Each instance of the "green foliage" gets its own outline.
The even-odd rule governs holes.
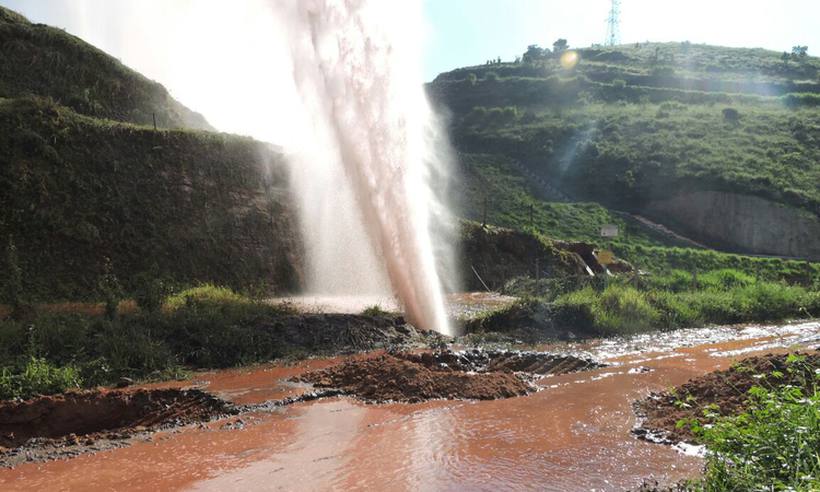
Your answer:
[[[369,316],[376,317],[383,316],[388,314],[380,305],[376,304],[367,307],[363,310],[361,314],[365,316]]]
[[[493,84],[464,84],[468,72],[481,78],[487,67],[471,67],[439,75],[430,87],[432,95],[454,112],[453,137],[459,152],[500,156],[515,161],[577,201],[594,200],[614,209],[639,210],[653,199],[667,197],[682,190],[701,189],[725,191],[754,195],[820,214],[820,170],[814,164],[820,157],[816,136],[820,123],[815,107],[819,99],[820,59],[804,56],[801,63],[783,63],[778,53],[755,49],[735,49],[701,45],[643,43],[635,46],[579,49],[583,61],[572,78],[562,78],[557,59],[538,57],[537,47],[532,46],[524,60],[539,59],[537,66],[530,62],[492,66],[499,79]],[[536,117],[500,125],[467,116],[475,106],[492,107],[513,106]]]
[[[23,291],[22,280],[22,271],[19,260],[16,246],[10,235],[5,247],[3,262],[4,279],[2,294],[0,298],[0,302],[7,303],[14,309],[18,307],[22,304]]]
[[[115,274],[125,292],[142,298],[153,289],[160,292],[151,296],[154,307],[162,292],[145,283],[161,280],[170,286],[214,282],[242,290],[267,282],[266,292],[296,289],[299,269],[293,225],[287,212],[286,178],[280,158],[265,145],[247,138],[201,132],[153,130],[83,117],[46,99],[24,98],[0,103],[0,224],[0,238],[13,234],[21,267],[26,273],[22,280],[23,293],[33,301],[100,299],[99,282],[103,275]],[[106,272],[106,259],[110,259],[112,271]]]
[[[289,307],[271,305],[242,296],[227,288],[210,285],[204,285],[172,295],[161,303],[166,309],[150,312],[123,313],[114,319],[78,314],[56,314],[42,313],[25,322],[10,320],[0,321],[0,367],[3,371],[3,394],[15,396],[26,390],[26,395],[60,390],[58,386],[47,385],[75,381],[68,386],[114,384],[123,376],[136,379],[149,380],[179,377],[182,365],[212,368],[266,361],[285,355],[290,348],[283,345],[275,330],[263,328],[292,313]]]
[[[581,330],[610,335],[643,332],[657,327],[661,318],[660,312],[652,306],[645,295],[634,288],[612,285],[600,293],[588,287],[559,297],[555,304],[557,323],[566,326],[574,326]]]
[[[123,296],[122,288],[117,278],[110,260],[106,258],[103,268],[103,272],[98,284],[98,289],[103,300],[106,317],[110,320],[115,319],[118,313],[119,304]]]
[[[558,326],[607,335],[640,332],[652,329],[668,329],[697,326],[710,323],[719,324],[772,321],[809,316],[819,308],[817,292],[812,292],[800,287],[758,280],[731,269],[705,273],[694,282],[691,276],[676,273],[654,280],[643,280],[635,286],[616,280],[601,291],[590,286],[558,296],[554,304],[554,319]]]
[[[700,442],[706,445],[709,451],[703,481],[692,488],[710,491],[770,490],[814,491],[820,489],[820,390],[820,375],[815,367],[804,372],[798,355],[789,358],[787,371],[803,371],[808,379],[803,384],[791,385],[775,388],[753,387],[749,392],[749,402],[747,410],[739,415],[719,418],[709,426],[695,425],[694,431]]]
[[[159,277],[158,267],[154,266],[150,272],[143,272],[134,277],[134,286],[133,296],[139,308],[146,312],[151,313],[155,313],[161,308],[168,291],[168,287],[165,281]]]
[[[52,366],[46,359],[31,357],[19,372],[5,368],[0,369],[0,399],[7,399],[18,398],[27,399],[40,394],[44,395],[63,392],[69,389],[78,388],[82,385],[83,381],[76,368],[71,366],[61,367]]]

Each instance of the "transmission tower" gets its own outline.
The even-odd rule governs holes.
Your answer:
[[[611,0],[611,7],[607,21],[607,32],[605,45],[610,46],[614,46],[620,43],[620,0]]]

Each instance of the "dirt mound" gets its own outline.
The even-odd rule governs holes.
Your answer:
[[[353,359],[336,366],[302,375],[298,380],[311,383],[318,388],[334,388],[368,401],[398,401],[415,402],[430,399],[444,398],[457,399],[496,399],[524,395],[534,389],[528,382],[535,375],[561,374],[600,367],[597,362],[572,356],[535,352],[511,351],[487,351],[475,349],[463,351],[444,351],[417,353],[399,352],[366,359]]]
[[[650,394],[647,398],[637,401],[634,406],[637,414],[643,419],[641,426],[634,431],[637,435],[657,442],[692,442],[694,437],[687,427],[678,428],[676,424],[679,420],[694,418],[706,424],[703,410],[712,405],[717,405],[716,411],[721,415],[733,415],[742,412],[746,406],[748,390],[754,386],[761,386],[771,388],[813,380],[815,371],[820,367],[820,351],[806,354],[806,364],[801,366],[806,372],[802,374],[798,371],[788,372],[787,355],[767,355],[744,359],[727,370],[713,372],[692,380],[668,392]],[[775,377],[772,372],[779,372],[783,376]]]
[[[17,448],[33,438],[57,439],[66,438],[70,441],[77,441],[81,435],[85,440],[92,440],[106,432],[129,433],[156,429],[176,425],[182,425],[209,420],[215,416],[237,413],[229,403],[198,390],[162,389],[153,390],[139,389],[135,390],[93,391],[74,392],[52,396],[45,396],[25,401],[0,401],[0,448]]]
[[[351,359],[336,366],[302,375],[298,381],[308,382],[319,388],[336,388],[365,400],[375,402],[397,401],[406,402],[417,402],[430,399],[470,399],[487,400],[520,396],[532,391],[532,387],[525,381],[514,374],[502,372],[476,373],[432,368],[408,358],[387,354],[371,358],[361,359]]]
[[[476,349],[472,350],[453,352],[454,351],[427,352],[419,354],[404,353],[395,355],[403,359],[418,363],[435,370],[451,370],[481,372],[522,372],[541,375],[550,375],[570,373],[602,367],[600,363],[590,360],[568,355],[529,351],[487,351]]]

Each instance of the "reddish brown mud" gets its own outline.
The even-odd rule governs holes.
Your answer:
[[[375,402],[419,402],[432,399],[462,399],[491,400],[525,395],[534,390],[526,381],[511,373],[505,372],[470,373],[430,362],[425,364],[421,356],[417,359],[386,354],[375,357],[350,360],[326,369],[310,372],[298,378],[299,381],[311,383],[318,388],[335,388],[366,401]]]
[[[710,329],[562,346],[567,351],[585,350],[613,366],[581,372],[549,376],[535,382],[544,389],[526,396],[488,401],[433,400],[420,403],[372,405],[345,396],[306,402],[155,434],[152,441],[66,460],[27,464],[0,471],[0,490],[328,490],[467,490],[531,489],[548,490],[621,490],[639,485],[647,477],[666,484],[697,475],[702,465],[700,458],[679,453],[675,448],[638,440],[631,432],[637,421],[631,402],[715,370],[728,369],[737,358],[817,345],[820,322],[784,327],[756,327],[752,329]],[[224,398],[253,403],[306,391],[287,379],[340,362],[321,360],[285,367],[270,367],[197,375],[195,385]]]

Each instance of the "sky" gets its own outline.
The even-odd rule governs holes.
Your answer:
[[[287,2],[300,0],[0,0],[0,4],[24,14],[32,21],[61,27],[120,59],[123,63],[164,84],[179,101],[201,112],[219,129],[266,139],[286,133],[287,127],[276,127],[269,115],[289,110],[280,59],[288,56],[282,42],[281,27],[266,6],[273,1]],[[484,63],[488,59],[512,60],[533,43],[549,48],[557,38],[566,38],[574,48],[604,42],[610,0],[418,0],[421,11],[419,26],[419,80],[431,80],[439,73],[459,67]],[[808,45],[810,54],[820,54],[820,0],[621,0],[621,42],[682,41],[741,47],[760,47],[787,52],[795,45]],[[214,96],[230,90],[231,98]],[[262,94],[281,95],[260,100]]]

